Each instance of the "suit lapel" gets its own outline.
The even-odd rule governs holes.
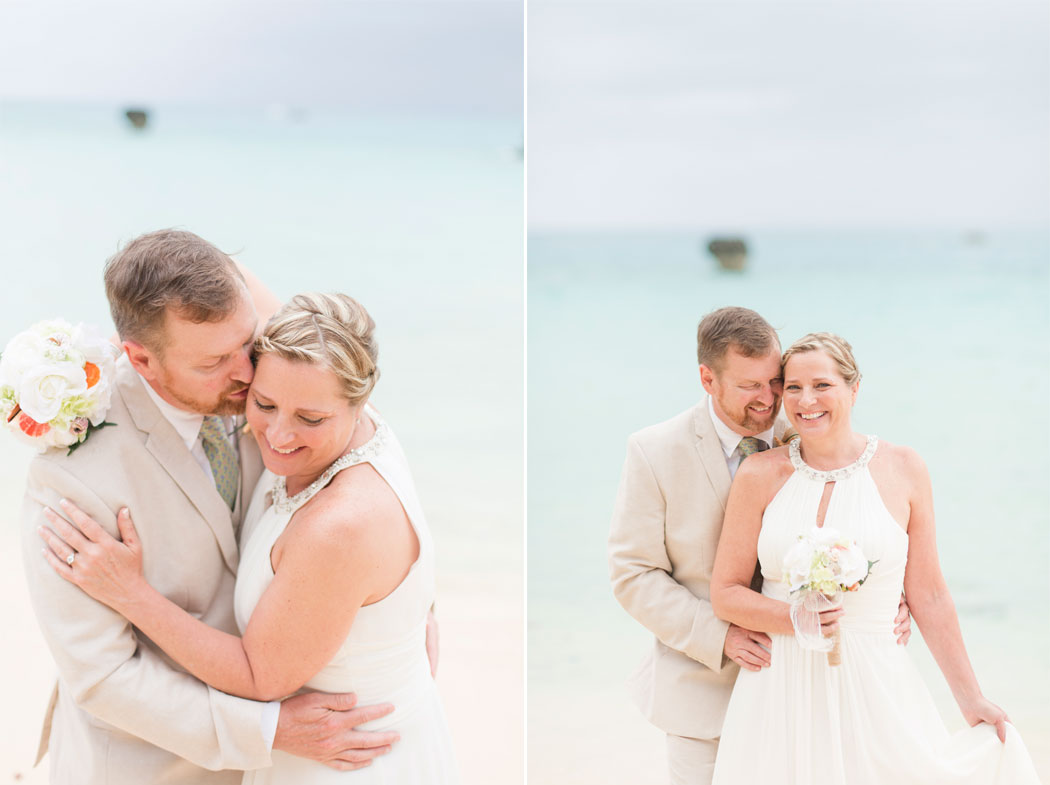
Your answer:
[[[709,481],[723,509],[725,509],[731,483],[731,478],[721,444],[712,424],[706,398],[694,408],[693,422],[696,439],[695,446]]]
[[[181,439],[150,398],[144,387],[144,382],[126,358],[122,356],[117,366],[117,387],[137,428],[146,435],[145,446],[193,504],[215,536],[227,566],[236,573],[238,554],[231,511],[216,490],[213,482],[206,476]]]
[[[235,532],[239,539],[244,532],[244,519],[263,469],[262,459],[254,436],[241,416],[238,420],[239,425],[237,439],[237,444],[240,462],[240,487],[238,499],[234,512]]]

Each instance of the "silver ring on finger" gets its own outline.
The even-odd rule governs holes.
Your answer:
[[[66,563],[71,567],[73,566],[75,560],[76,552],[72,551],[65,559]]]

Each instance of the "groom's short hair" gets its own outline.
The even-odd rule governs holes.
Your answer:
[[[775,330],[761,315],[750,309],[739,307],[723,307],[704,316],[699,323],[697,333],[697,354],[699,363],[719,373],[723,368],[726,354],[731,347],[747,357],[758,357],[769,353],[772,348],[780,349],[779,339]]]
[[[133,340],[162,355],[165,344],[164,330],[167,311],[171,309],[180,317],[197,323],[218,321],[233,313],[245,291],[244,279],[233,260],[219,249],[191,232],[171,228],[143,234],[132,240],[106,262],[104,275],[106,291],[113,320],[121,340]]]

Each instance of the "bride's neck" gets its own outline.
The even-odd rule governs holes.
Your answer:
[[[347,453],[364,445],[375,435],[377,429],[375,423],[363,408],[362,410],[359,419],[348,443],[344,451],[332,461],[333,462]]]
[[[801,445],[802,459],[812,468],[824,471],[828,471],[847,466],[858,458],[862,453],[866,445],[866,437],[861,434],[852,431],[845,435],[836,435],[832,434],[822,437],[802,437]]]

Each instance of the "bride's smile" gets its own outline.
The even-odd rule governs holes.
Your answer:
[[[289,493],[293,494],[313,481],[334,461],[349,450],[366,442],[374,432],[374,424],[367,418],[360,418],[364,403],[353,406],[349,404],[336,376],[331,370],[319,364],[293,361],[270,353],[260,357],[249,396],[246,416],[259,444],[265,466],[276,475],[285,476]]]
[[[850,413],[857,394],[858,383],[846,384],[833,359],[824,352],[814,351],[792,356],[785,368],[783,400],[785,412],[790,422],[800,434],[811,437],[850,429]]]

